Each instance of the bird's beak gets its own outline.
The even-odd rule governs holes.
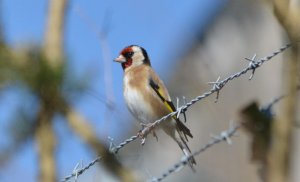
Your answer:
[[[126,58],[122,55],[119,56],[113,60],[116,62],[122,63],[126,62]]]

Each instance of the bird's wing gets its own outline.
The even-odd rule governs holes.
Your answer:
[[[167,90],[163,83],[153,71],[150,75],[149,82],[149,84],[151,87],[153,89],[160,99],[164,104],[166,108],[171,112],[169,113],[176,111],[176,109],[174,105],[171,100]],[[179,129],[181,131],[186,135],[193,137],[188,128],[174,115],[173,118],[176,122]],[[185,118],[185,113],[184,116]]]
[[[168,109],[171,113],[172,112],[176,111],[176,109],[174,105],[170,99],[169,100],[169,96],[168,94],[164,88],[164,87],[159,86],[158,83],[153,80],[153,78],[150,78],[149,81],[149,83],[152,89],[153,89],[160,99]]]
[[[154,72],[153,70],[150,70],[150,74],[149,83],[151,87],[159,97],[160,99],[168,109],[171,112],[175,112],[176,110],[175,106],[174,105],[164,84]],[[184,117],[184,121],[186,122],[186,117],[185,113],[183,113]],[[176,119],[176,116],[172,117],[175,119]]]

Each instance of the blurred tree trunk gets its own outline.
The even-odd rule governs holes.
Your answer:
[[[40,170],[39,181],[44,182],[55,182],[57,177],[56,175],[55,156],[56,140],[54,131],[52,126],[53,114],[51,102],[47,101],[46,97],[41,97],[41,102],[38,125],[36,132],[36,138],[39,150],[38,149],[39,154]],[[48,18],[45,32],[44,47],[45,60],[47,65],[54,69],[58,69],[62,66],[63,44],[63,38],[64,20],[67,2],[67,0],[50,0],[49,3]],[[48,84],[47,82],[42,84]],[[44,80],[45,82],[48,80]]]
[[[56,180],[55,159],[54,155],[55,151],[55,146],[56,142],[55,135],[53,131],[52,124],[51,119],[52,121],[53,114],[48,112],[46,108],[42,107],[39,113],[38,118],[37,126],[35,135],[37,142],[38,152],[39,156],[40,168],[39,181],[44,182],[54,182],[58,180]]]
[[[275,121],[272,128],[272,141],[270,151],[269,153],[267,181],[272,182],[286,182],[290,180],[289,176],[290,170],[289,171],[291,158],[293,156],[292,152],[293,146],[293,127],[296,120],[297,102],[297,92],[296,90],[298,83],[300,69],[299,68],[299,43],[298,43],[300,36],[300,16],[299,1],[280,0],[273,0],[274,13],[279,22],[285,30],[291,42],[295,43],[292,48],[286,59],[283,70],[282,91],[283,92],[288,94],[287,98],[282,103],[281,111]]]

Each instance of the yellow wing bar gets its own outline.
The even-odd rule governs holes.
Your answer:
[[[160,88],[158,84],[153,81],[153,79],[150,79],[150,85],[157,94],[161,100],[168,109],[171,112],[175,112],[176,110],[176,109],[173,103],[171,102],[173,101],[169,101],[164,98],[163,95],[162,89]],[[184,112],[184,119],[186,123],[186,116]],[[176,120],[177,120],[177,118],[174,114],[173,118]]]

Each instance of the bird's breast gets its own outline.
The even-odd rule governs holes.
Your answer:
[[[145,100],[146,88],[147,90],[146,86],[142,89],[139,88],[131,85],[131,84],[128,83],[129,81],[125,76],[124,81],[124,95],[125,101],[127,105],[129,110],[136,119],[143,123],[148,123],[152,122],[156,120],[155,114],[153,114],[153,111],[148,101],[146,100]]]

